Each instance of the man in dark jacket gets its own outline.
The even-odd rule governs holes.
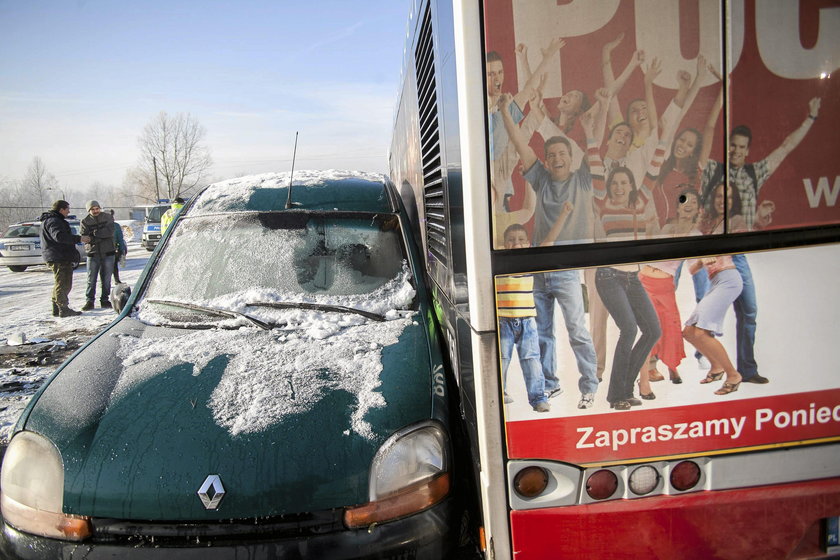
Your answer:
[[[69,202],[62,200],[58,200],[53,203],[51,211],[42,214],[41,242],[43,250],[43,258],[54,275],[54,287],[52,297],[52,316],[65,317],[80,315],[82,313],[69,308],[69,294],[72,287],[73,268],[80,258],[75,243],[90,241],[87,236],[74,235],[66,219],[70,209]]]
[[[90,237],[85,246],[87,257],[87,279],[86,302],[82,309],[84,311],[93,309],[96,294],[97,278],[101,281],[100,304],[101,308],[110,308],[111,304],[109,298],[116,251],[114,239],[114,230],[115,226],[113,217],[108,212],[102,212],[99,202],[95,200],[91,200],[86,203],[88,214],[81,222],[81,235]]]

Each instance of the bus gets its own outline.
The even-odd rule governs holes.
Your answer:
[[[414,0],[411,5],[388,171],[413,218],[457,390],[475,486],[474,532],[484,558],[813,558],[837,554],[840,507],[840,371],[832,349],[840,306],[836,285],[840,272],[840,82],[840,4],[835,1],[752,0],[685,2],[666,0]]]

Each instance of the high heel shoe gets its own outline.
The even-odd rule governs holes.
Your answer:
[[[640,384],[637,383],[637,384],[639,388],[639,395],[641,399],[648,400],[653,400],[657,397],[656,396],[653,391],[650,392],[646,394],[641,392]]]
[[[728,382],[724,382],[723,386],[714,393],[717,395],[725,395],[737,391],[741,383],[741,380],[736,383],[732,383]]]
[[[723,376],[725,372],[723,371],[717,372],[713,372],[709,371],[703,380],[700,381],[701,384],[706,384],[714,382],[720,380]]]
[[[665,379],[664,376],[659,373],[659,371],[654,368],[648,370],[648,378],[649,382],[654,382],[661,381]]]
[[[669,373],[670,381],[675,384],[680,384],[682,383],[682,379],[679,374],[678,371],[669,368]]]

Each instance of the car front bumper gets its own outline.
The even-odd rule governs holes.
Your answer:
[[[189,544],[156,544],[152,541],[147,544],[82,542],[74,543],[41,537],[21,532],[4,523],[0,543],[0,557],[9,559],[36,560],[83,558],[87,560],[110,559],[139,560],[173,558],[180,560],[242,560],[325,558],[344,560],[367,558],[395,559],[440,559],[449,557],[451,547],[458,524],[454,518],[453,498],[449,497],[430,509],[403,519],[357,530],[346,530],[302,538],[215,540],[192,539]]]

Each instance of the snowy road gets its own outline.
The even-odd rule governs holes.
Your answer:
[[[53,283],[52,272],[45,266],[35,266],[17,274],[5,268],[0,269],[0,445],[5,445],[17,419],[31,397],[44,381],[69,354],[111,322],[117,315],[110,309],[95,309],[77,317],[59,319],[52,317],[50,299]],[[151,253],[136,244],[130,244],[125,267],[120,270],[121,280],[133,287]],[[84,294],[86,283],[86,267],[82,266],[75,271],[70,299],[71,307],[78,310],[84,305]],[[21,340],[26,342],[22,345],[10,344]]]

